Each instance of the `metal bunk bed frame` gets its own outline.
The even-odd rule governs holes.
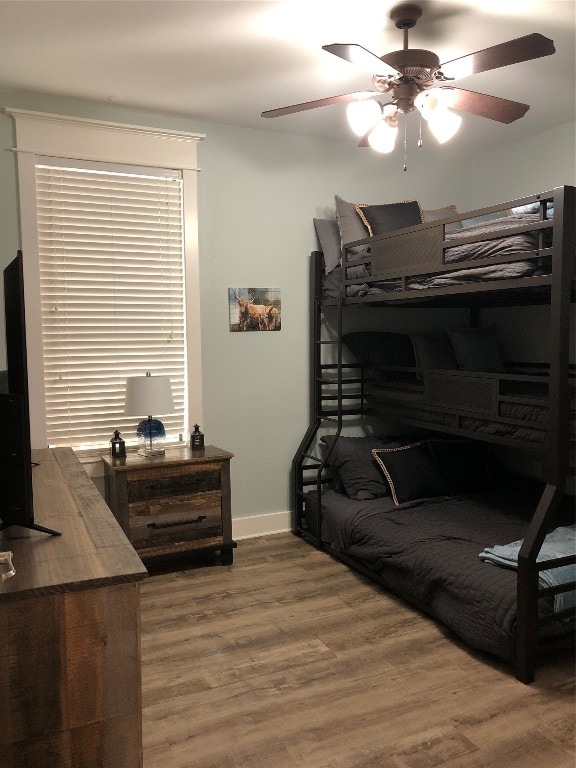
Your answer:
[[[550,275],[536,279],[539,293],[528,295],[523,286],[533,289],[534,281],[521,278],[505,286],[482,284],[471,290],[469,286],[444,292],[440,289],[422,290],[419,295],[423,299],[434,297],[433,301],[419,306],[469,306],[471,325],[478,325],[479,311],[473,299],[478,293],[496,295],[503,303],[520,305],[546,303],[550,308],[549,345],[549,365],[548,436],[543,451],[546,486],[530,523],[518,556],[516,648],[515,669],[517,679],[526,684],[533,682],[538,650],[553,646],[553,641],[540,646],[538,640],[538,626],[553,617],[538,617],[538,599],[574,589],[575,583],[546,588],[539,585],[539,571],[576,563],[576,557],[572,556],[536,562],[550,524],[564,494],[569,471],[570,424],[566,416],[570,406],[569,368],[570,306],[575,300],[574,290],[576,238],[576,189],[566,185],[547,193],[507,203],[507,208],[539,200],[544,208],[547,200],[553,200],[554,206]],[[348,418],[365,413],[363,366],[343,363],[342,340],[344,307],[359,304],[393,306],[406,295],[387,295],[379,300],[373,296],[365,296],[364,300],[341,298],[322,300],[323,258],[321,252],[313,252],[311,282],[311,364],[312,378],[309,426],[292,461],[292,477],[294,510],[293,533],[304,537],[317,547],[326,549],[376,582],[375,574],[349,558],[333,551],[321,540],[322,490],[331,483],[329,466],[331,447],[321,457],[311,452],[322,425],[332,424],[338,438]],[[303,523],[307,492],[315,490],[316,534]],[[335,339],[323,339],[323,318],[327,307],[334,308],[336,316]],[[335,349],[336,362],[324,364],[323,349],[327,345]],[[501,205],[466,213],[466,218],[497,210]],[[515,291],[515,297],[511,302],[503,291]],[[490,434],[477,438],[490,442]],[[574,609],[566,612],[566,618],[574,616]],[[449,298],[446,304],[442,303],[442,293]],[[434,428],[442,433],[442,425]]]

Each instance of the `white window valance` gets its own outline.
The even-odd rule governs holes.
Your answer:
[[[13,117],[16,125],[17,145],[16,151],[35,154],[94,161],[142,165],[197,171],[197,144],[205,138],[204,134],[155,128],[11,108],[6,108],[5,112]]]

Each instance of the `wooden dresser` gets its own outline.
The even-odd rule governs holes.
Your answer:
[[[41,463],[33,469],[34,513],[36,522],[62,532],[58,537],[14,526],[0,533],[0,551],[12,550],[16,575],[0,585],[0,767],[5,768],[20,766],[71,768],[117,768],[140,768],[142,759],[139,583],[148,573],[71,449],[33,451],[33,459]]]
[[[219,553],[222,565],[230,565],[233,561],[233,550],[236,544],[232,539],[230,464],[234,454],[210,445],[198,450],[192,450],[188,447],[169,448],[163,455],[144,457],[133,453],[124,458],[103,457],[106,481],[106,499],[113,513],[141,558],[179,554]]]

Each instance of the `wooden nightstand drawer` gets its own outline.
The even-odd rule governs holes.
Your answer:
[[[196,467],[182,468],[183,467],[167,468],[154,472],[135,472],[129,474],[127,488],[129,504],[143,500],[149,500],[171,496],[186,495],[216,490],[220,488],[220,478],[221,464],[203,464]]]
[[[128,503],[128,510],[131,528],[134,526],[134,516],[161,516],[167,514],[178,514],[185,515],[191,512],[199,513],[204,510],[214,508],[220,508],[222,495],[220,490],[208,491],[208,492],[174,496],[165,496]]]
[[[141,550],[151,547],[163,546],[171,543],[186,542],[202,542],[206,539],[213,539],[222,538],[222,518],[220,506],[209,509],[197,510],[191,507],[186,510],[167,512],[156,514],[130,516],[130,538],[135,548]]]

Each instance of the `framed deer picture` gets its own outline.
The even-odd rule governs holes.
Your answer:
[[[228,288],[230,332],[253,331],[279,331],[281,327],[281,293],[279,289],[273,288]]]

